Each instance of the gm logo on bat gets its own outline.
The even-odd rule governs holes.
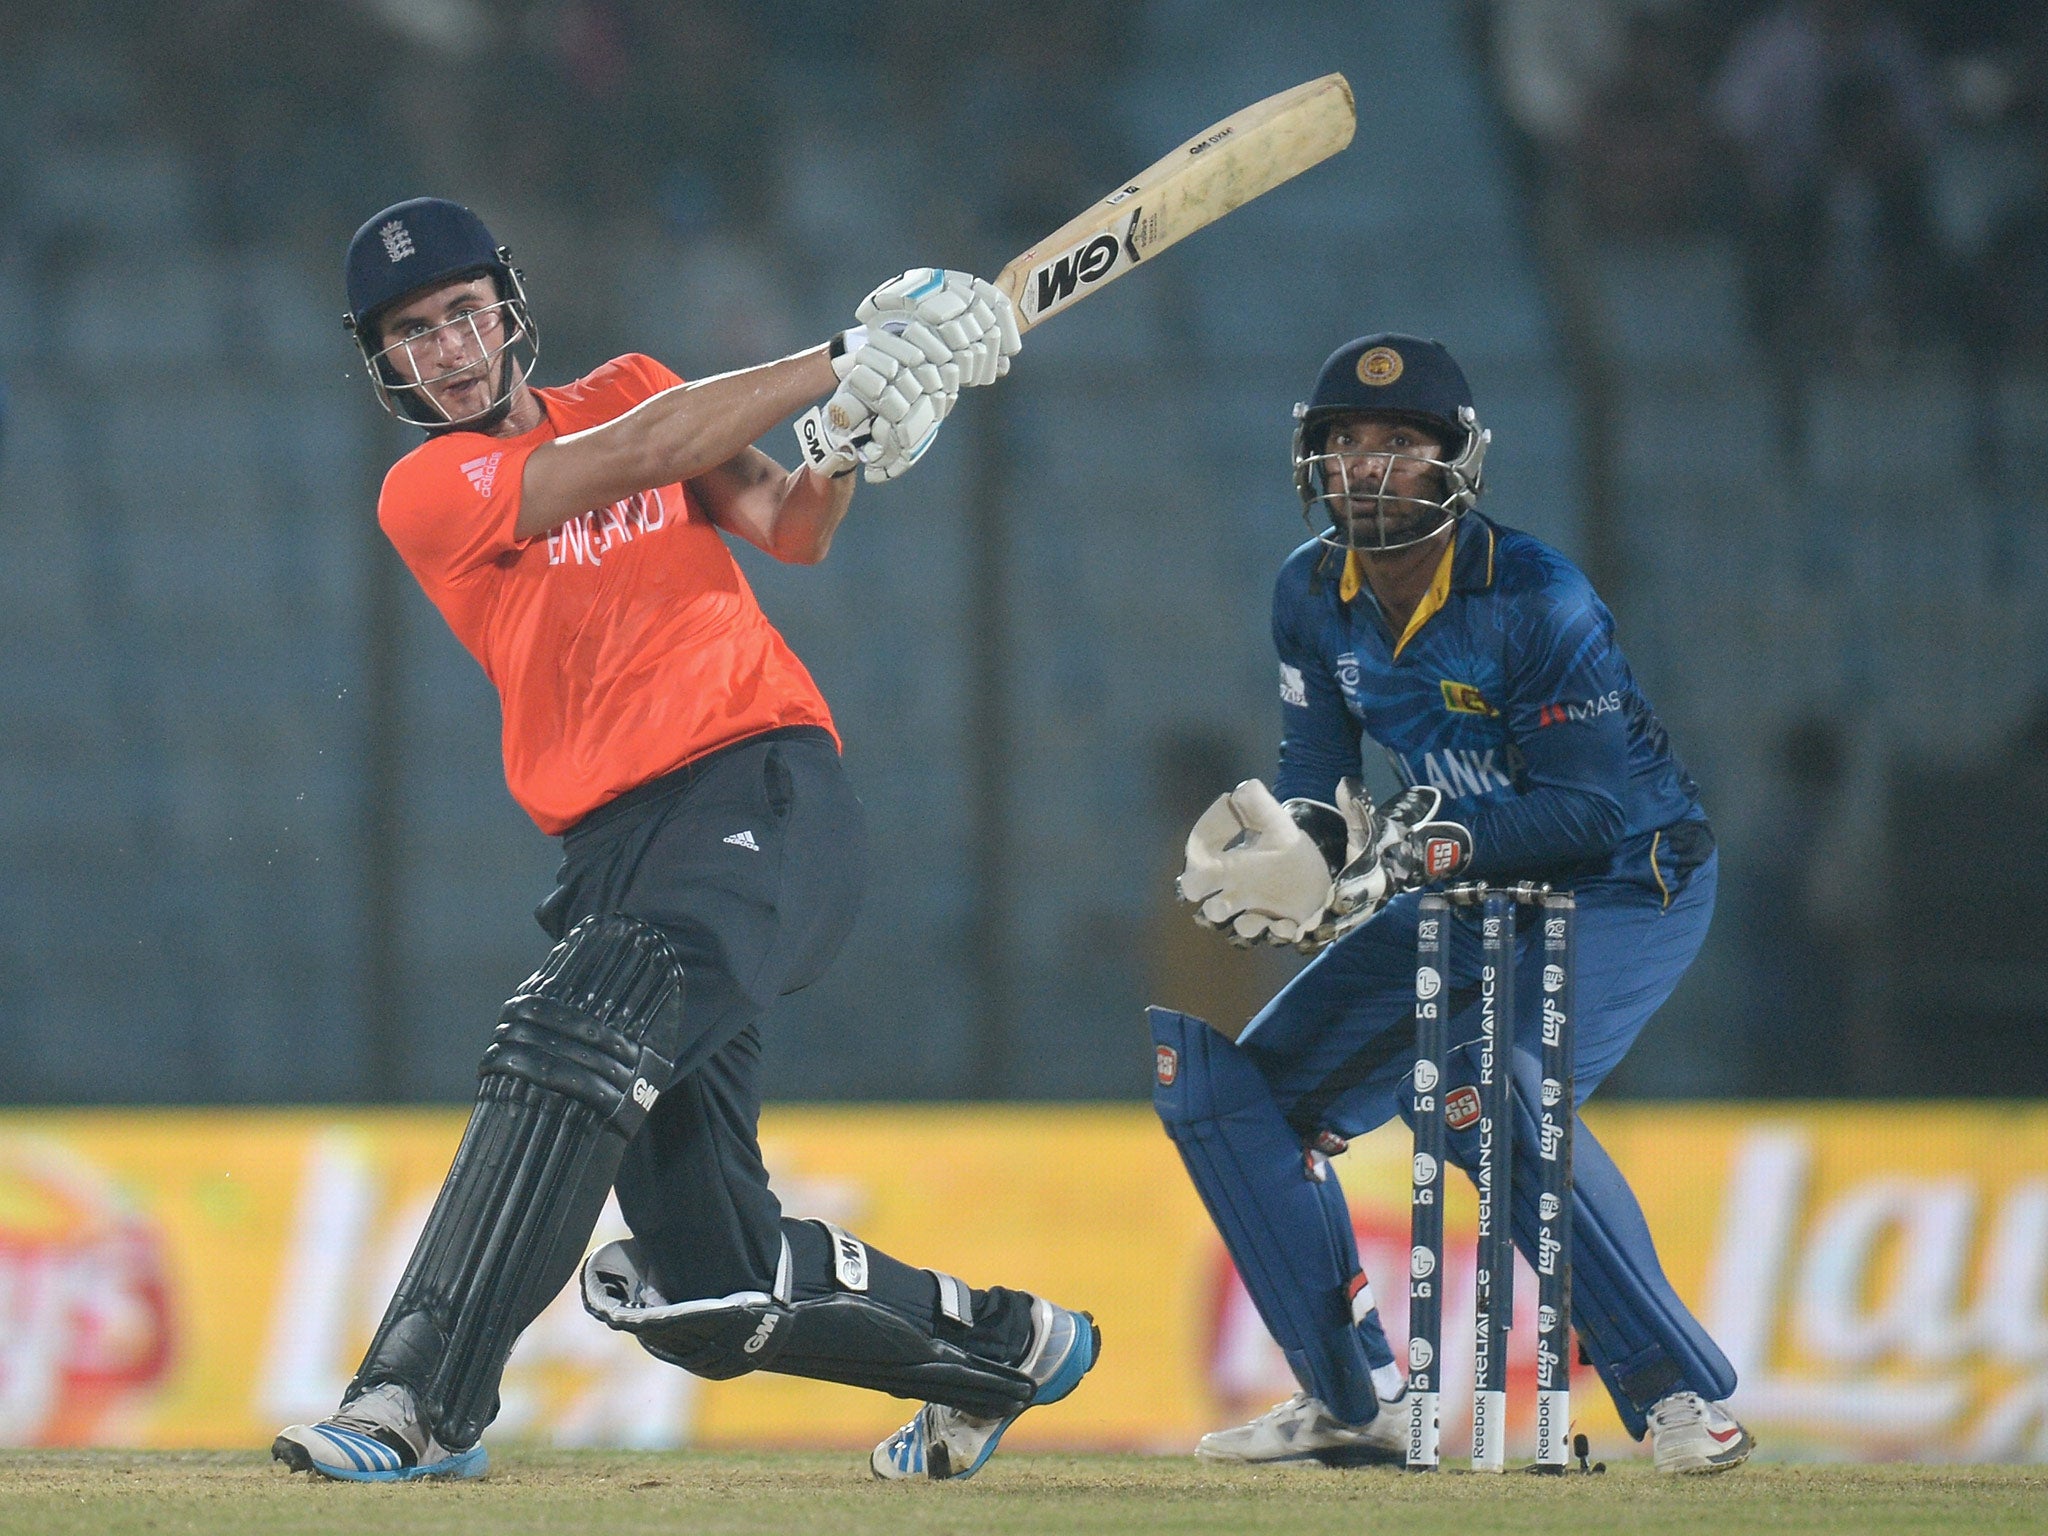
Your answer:
[[[1028,276],[1025,295],[1029,315],[1034,323],[1080,298],[1114,271],[1123,247],[1116,234],[1105,231],[1039,265]]]
[[[1142,206],[1133,206],[1120,236],[1113,231],[1103,231],[1034,267],[1027,278],[1023,296],[1027,316],[1033,324],[1085,296],[1093,288],[1117,273],[1122,256],[1135,266],[1156,236],[1156,219],[1147,220]]]

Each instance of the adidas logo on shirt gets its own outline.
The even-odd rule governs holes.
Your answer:
[[[487,499],[491,496],[499,463],[503,456],[502,452],[495,452],[461,464],[460,468],[481,497]]]
[[[738,832],[727,836],[722,839],[724,843],[744,848],[750,851],[761,851],[750,829]]]

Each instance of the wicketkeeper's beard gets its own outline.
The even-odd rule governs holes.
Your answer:
[[[1423,483],[1398,493],[1386,485],[1384,478],[1352,481],[1347,485],[1340,472],[1326,476],[1322,499],[1338,544],[1367,552],[1400,548],[1424,541],[1450,522],[1448,475],[1440,468],[1432,467]]]

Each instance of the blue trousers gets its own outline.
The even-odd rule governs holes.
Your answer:
[[[1352,1280],[1329,1240],[1331,1187],[1309,1202],[1293,1192],[1304,1170],[1300,1151],[1334,1135],[1349,1140],[1405,1113],[1414,1058],[1414,970],[1419,898],[1410,894],[1325,951],[1258,1013],[1236,1040],[1182,1051],[1200,1079],[1161,1089],[1155,1100],[1269,1327],[1277,1323],[1305,1389],[1358,1416],[1357,1349],[1333,1300],[1304,1314],[1300,1295],[1337,1297]],[[1684,1388],[1718,1400],[1734,1390],[1734,1371],[1668,1284],[1640,1209],[1620,1171],[1581,1122],[1575,1129],[1574,1325],[1632,1433],[1644,1433],[1646,1410],[1668,1391]],[[1576,1096],[1580,1104],[1613,1069],[1687,968],[1704,938],[1714,903],[1717,861],[1710,855],[1668,901],[1657,890],[1615,881],[1581,886],[1575,930]],[[1452,923],[1449,1088],[1476,1081],[1478,924]],[[1540,997],[1540,923],[1525,918],[1517,933],[1517,996]],[[1520,1031],[1512,1071],[1518,1099],[1532,1093],[1538,1074],[1533,1027]],[[1534,1176],[1515,1180],[1512,1224],[1519,1247],[1534,1238]],[[1190,1040],[1183,1016],[1154,1012],[1154,1037],[1166,1045]],[[1365,1359],[1378,1364],[1386,1348],[1376,1315],[1359,1320]],[[1451,1134],[1451,1157],[1470,1167],[1470,1135]],[[1531,1135],[1534,1115],[1518,1103],[1515,1134]],[[1327,1316],[1328,1329],[1286,1319]],[[1256,1219],[1222,1220],[1228,1211],[1255,1212]]]
[[[1309,1136],[1324,1128],[1350,1139],[1402,1112],[1414,1059],[1414,980],[1419,896],[1409,893],[1327,950],[1295,976],[1244,1029],[1236,1042],[1256,1060],[1290,1121]],[[1635,884],[1594,884],[1579,892],[1575,929],[1576,1097],[1580,1105],[1615,1067],[1689,966],[1706,934],[1714,903],[1718,855],[1703,862],[1667,907],[1656,892]],[[1477,1048],[1476,993],[1480,946],[1477,922],[1456,921],[1451,935],[1452,1046]],[[1541,996],[1539,927],[1524,910],[1517,932],[1517,996],[1526,1001]]]

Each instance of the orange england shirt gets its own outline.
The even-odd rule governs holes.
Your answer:
[[[515,535],[526,459],[545,441],[606,423],[682,380],[653,359],[629,354],[564,387],[537,389],[547,419],[534,430],[511,439],[461,431],[433,437],[400,460],[384,479],[378,522],[462,644],[481,664],[501,698],[504,769],[511,794],[545,832],[558,834],[607,801],[719,747],[774,728],[810,724],[833,731],[829,710],[806,669],[766,617],[720,534],[682,483],[653,488],[524,540]]]

